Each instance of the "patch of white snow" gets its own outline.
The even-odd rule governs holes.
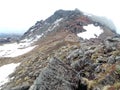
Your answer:
[[[61,19],[57,19],[54,23],[54,24],[58,24],[62,19],[63,21],[63,18],[59,18]]]
[[[84,39],[97,38],[99,35],[103,33],[103,29],[102,29],[98,26],[93,26],[95,25],[91,24],[87,26],[82,27],[87,31],[80,33],[76,34],[80,37]]]
[[[41,38],[44,34],[42,33],[41,35],[37,35],[33,41],[34,42]]]
[[[10,43],[12,44],[7,44],[0,46],[0,57],[16,57],[24,54],[30,51],[37,46],[30,46],[29,43],[18,43],[20,44],[16,43]]]
[[[9,77],[10,74],[14,72],[15,68],[21,64],[19,63],[16,64],[12,63],[10,64],[5,65],[1,67],[0,68],[0,89],[2,85],[9,81],[10,78]]]
[[[34,37],[31,38],[22,40],[18,43],[5,44],[0,46],[0,57],[16,57],[24,54],[30,51],[36,47],[36,45],[32,46],[32,44],[43,36],[43,34],[39,35],[37,35],[33,38]]]
[[[52,26],[48,28],[48,31],[52,31],[55,27],[59,26],[59,22],[63,20],[63,18],[59,18],[61,19],[58,19],[54,22]]]
[[[32,37],[28,39],[24,39],[19,42],[24,43],[26,44],[29,43],[29,45],[33,43],[39,39],[43,36],[43,32],[41,35],[37,35],[34,37]]]

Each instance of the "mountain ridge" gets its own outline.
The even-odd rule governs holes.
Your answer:
[[[54,13],[54,14],[44,21],[43,20],[39,21],[36,22],[21,38],[18,45],[22,43],[24,46],[24,43],[29,42],[31,47],[32,46],[37,45],[33,50],[20,56],[14,58],[10,58],[10,57],[5,59],[3,58],[0,62],[1,63],[3,59],[5,60],[6,64],[13,62],[20,63],[20,64],[13,73],[9,75],[10,79],[10,81],[3,85],[1,90],[115,90],[120,89],[120,82],[119,78],[120,72],[119,74],[120,68],[119,69],[120,59],[120,36],[110,27],[108,27],[109,25],[100,21],[101,17],[94,16],[96,19],[91,18],[92,16],[86,15],[82,12],[77,9],[75,10],[59,10]],[[85,39],[81,34],[89,31],[92,32],[93,35],[88,39],[89,38],[86,38],[90,33],[86,35]],[[97,31],[101,30],[100,35],[92,31],[97,30]],[[105,22],[109,22],[110,21],[104,18]]]
[[[101,26],[103,26],[110,29],[112,31],[116,33],[115,28],[115,24],[114,26],[113,22],[108,19],[104,17],[100,17],[92,15],[90,17],[88,13],[88,15],[86,15],[82,12],[77,9],[73,10],[59,10],[55,12],[52,16],[48,17],[45,21],[41,20],[36,22],[36,24],[29,29],[22,37],[22,39],[26,37],[24,36],[30,36],[31,33],[32,37],[35,37],[34,34],[40,35],[50,28],[51,28],[50,25],[51,27],[51,23],[53,23],[57,20],[62,19],[63,16],[63,19],[67,21],[67,17],[69,21],[71,17],[72,20],[72,18],[76,18],[77,20],[77,17],[80,18],[78,17],[83,16],[85,17],[81,17],[81,21],[82,21],[83,18],[83,22],[81,22],[77,21],[76,23],[81,24],[81,26],[86,25],[88,23],[88,24],[92,23],[91,24],[93,23],[95,26],[95,24]],[[86,24],[84,18],[85,19],[89,21],[86,21],[87,23]],[[108,23],[106,22],[110,22],[110,26]],[[67,25],[65,26],[61,25],[64,27],[67,27]],[[34,29],[34,32],[31,31]],[[66,24],[68,23],[63,23]],[[63,22],[65,22],[64,20]],[[90,20],[91,22],[89,22]],[[104,20],[101,20],[102,19]],[[62,23],[62,20],[61,21]]]

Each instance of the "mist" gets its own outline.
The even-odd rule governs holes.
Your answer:
[[[8,33],[23,33],[27,31],[31,26],[35,24],[35,22],[40,20],[44,20],[51,15],[57,10],[61,9],[66,10],[73,10],[76,8],[84,12],[90,13],[98,16],[102,16],[106,17],[111,20],[114,24],[116,28],[116,30],[120,35],[120,12],[118,12],[120,7],[119,2],[119,0],[99,0],[101,1],[95,0],[62,0],[58,1],[54,0],[50,1],[50,0],[15,0],[0,0],[0,34],[1,32]]]

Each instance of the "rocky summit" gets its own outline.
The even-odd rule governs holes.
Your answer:
[[[1,90],[120,90],[120,35],[116,33],[115,25],[110,20],[105,17],[101,17],[89,14],[82,12],[77,9],[73,10],[59,10],[45,20],[41,20],[36,22],[21,38],[17,43],[17,45],[23,45],[21,49],[32,46],[36,46],[32,50],[24,54],[22,54],[16,57],[5,57],[6,55],[1,56],[0,61],[0,66],[6,65],[12,63],[19,63],[15,70],[8,76],[9,80],[5,83],[0,86]]]

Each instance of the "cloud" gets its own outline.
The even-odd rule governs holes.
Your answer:
[[[45,19],[55,12],[56,10],[61,9],[69,10],[77,8],[83,11],[97,15],[102,16],[106,16],[111,19],[112,19],[118,29],[118,33],[119,31],[120,16],[119,9],[119,0],[85,0],[0,0],[0,32],[2,28],[10,28],[7,30],[15,31],[19,30],[23,30],[25,31],[37,21],[43,19]]]

